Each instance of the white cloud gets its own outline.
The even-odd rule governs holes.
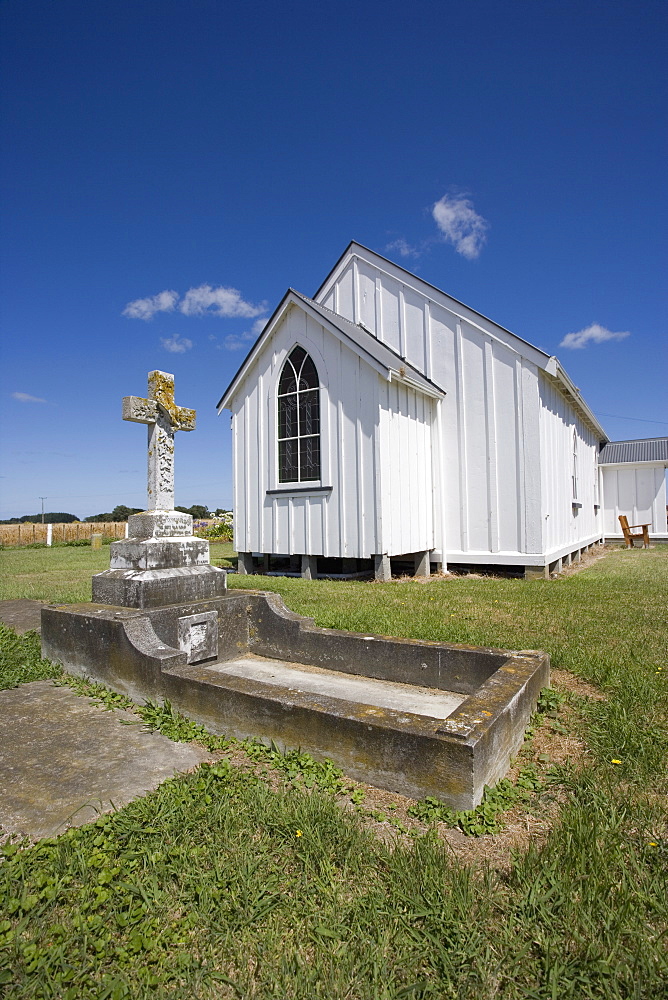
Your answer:
[[[172,290],[165,290],[154,296],[141,299],[135,300],[127,304],[122,314],[126,317],[136,319],[149,320],[158,312],[170,312],[174,310],[179,297],[177,292]]]
[[[263,317],[255,321],[255,322],[250,330],[239,335],[235,334],[231,334],[225,337],[222,346],[228,350],[238,350],[247,347],[250,342],[254,342],[263,330],[267,322],[267,317]]]
[[[14,392],[10,395],[15,399],[21,402],[28,403],[44,403],[48,402],[45,399],[21,392]]]
[[[617,341],[622,340],[630,336],[630,331],[618,332],[613,332],[600,325],[595,323],[575,333],[568,333],[561,342],[559,346],[571,349],[580,349],[585,347],[589,343],[601,343],[612,340]]]
[[[410,245],[404,238],[400,238],[386,245],[385,250],[390,251],[397,250],[402,257],[412,257],[417,258],[421,256],[422,250]]]
[[[432,215],[444,239],[452,244],[458,253],[470,260],[478,257],[486,240],[486,235],[489,225],[485,219],[476,213],[470,200],[463,195],[445,195],[432,206]]]
[[[233,288],[220,286],[215,288],[205,284],[188,290],[182,300],[179,309],[186,316],[214,315],[220,317],[244,317],[249,318],[257,316],[265,310],[267,304],[255,305],[242,299],[240,292]]]
[[[171,353],[183,353],[192,348],[193,345],[191,340],[187,338],[176,335],[169,338],[161,338],[162,347],[167,351]]]

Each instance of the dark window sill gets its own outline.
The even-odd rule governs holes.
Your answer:
[[[302,494],[325,493],[329,493],[333,490],[331,486],[303,486],[287,484],[279,488],[266,491],[266,495],[291,495]]]

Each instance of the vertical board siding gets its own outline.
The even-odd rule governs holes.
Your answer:
[[[518,450],[521,455],[522,475],[523,488],[518,495],[524,515],[524,523],[520,551],[530,554],[539,554],[545,552],[545,525],[541,487],[541,436],[540,423],[541,405],[539,389],[538,371],[536,367],[523,359],[518,359],[519,400],[521,405],[521,422],[518,428],[521,439],[518,443]]]
[[[651,523],[650,533],[665,534],[668,529],[666,514],[666,471],[664,466],[635,466],[631,464],[627,467],[613,466],[602,466],[604,516],[604,530],[607,535],[622,535],[618,518],[620,514],[627,516],[630,525]]]
[[[546,553],[570,546],[576,547],[603,531],[601,514],[595,508],[594,476],[598,452],[598,442],[594,433],[575,412],[573,408],[553,383],[539,373],[541,450],[542,497],[544,522],[546,526],[544,543]],[[574,430],[577,437],[578,496],[572,496],[573,438]],[[583,506],[573,506],[573,499]]]
[[[518,390],[514,359],[512,355],[500,345],[493,344],[492,375],[494,387],[494,403],[492,412],[494,425],[496,497],[495,501],[497,546],[499,551],[521,552],[520,509],[520,495],[517,490],[518,474],[518,442],[522,439],[519,421]]]
[[[353,302],[354,296],[354,286],[353,265],[352,261],[341,276],[336,285],[336,306],[335,311],[340,315],[355,323],[354,314],[355,311]]]
[[[400,327],[401,323],[400,294],[400,285],[390,279],[380,277],[376,287],[380,286],[380,307],[383,321],[381,338],[395,353],[400,353],[401,345]]]
[[[405,356],[408,361],[421,372],[427,372],[426,357],[427,352],[425,341],[426,336],[425,321],[425,298],[407,287],[404,291],[405,344]]]
[[[486,470],[488,526],[488,547],[491,553],[499,552],[499,521],[498,498],[497,463],[497,427],[495,401],[494,357],[493,341],[485,339],[483,358],[484,380],[485,418],[486,452],[487,466]]]
[[[483,552],[489,550],[487,491],[487,434],[485,406],[484,348],[478,333],[462,323],[462,376],[466,402],[463,417],[466,429],[465,478],[468,532],[468,548],[474,551]]]
[[[247,377],[234,399],[235,541],[240,550],[366,558],[376,553],[401,554],[439,547],[445,534],[445,559],[466,562],[466,556],[503,562],[503,556],[537,555],[586,543],[602,533],[603,513],[596,510],[596,435],[539,367],[543,356],[529,345],[519,348],[512,335],[434,290],[434,297],[369,261],[352,254],[322,293],[321,302],[352,322],[359,323],[445,390],[446,397],[438,403],[398,382],[388,382],[296,305],[288,310],[253,363],[253,385]],[[297,341],[312,353],[321,376],[322,485],[333,488],[329,494],[267,496],[267,489],[276,489],[276,380],[285,356]],[[640,487],[645,497],[656,487],[652,473],[630,479],[606,474],[606,518]],[[578,504],[575,508],[571,494],[572,438],[574,428],[578,438]],[[648,518],[659,502],[648,502],[631,516]]]
[[[296,307],[288,311],[255,360],[255,364],[234,400],[235,540],[238,550],[282,555],[309,554],[336,557],[367,558],[379,551],[378,532],[382,519],[378,514],[377,452],[380,447],[378,373],[329,333],[315,320]],[[286,356],[297,342],[310,352],[321,377],[321,482],[315,485],[331,487],[331,493],[291,495],[289,486],[281,493],[266,493],[281,487],[277,484],[276,405],[276,385]]]
[[[428,398],[401,384],[394,382],[382,387],[379,394],[382,400],[380,431],[381,442],[380,451],[386,472],[382,480],[382,551],[392,556],[434,549],[433,484],[431,452],[432,448],[433,402]]]
[[[352,261],[337,276],[324,301],[331,302],[333,289],[338,289],[338,312],[350,319],[356,314],[364,326],[447,391],[441,406],[440,454],[417,472],[417,478],[404,486],[405,497],[393,488],[394,502],[379,515],[381,523],[388,515],[391,523],[383,528],[383,540],[397,553],[397,543],[408,552],[416,539],[400,515],[407,502],[413,502],[413,519],[417,525],[425,524],[425,504],[420,494],[427,477],[436,502],[444,505],[443,519],[449,555],[464,558],[465,554],[540,553],[543,544],[540,469],[539,407],[536,368],[498,338],[486,333],[484,327],[468,321],[438,302],[360,258],[355,258],[357,306],[349,303]],[[396,386],[387,392],[388,432],[397,442],[389,468],[394,474],[397,447],[402,455],[403,434],[418,453],[424,448],[422,440],[408,428],[424,421],[415,413],[411,418]],[[433,483],[433,466],[443,468]],[[424,536],[422,527],[414,535]],[[430,442],[437,437],[429,431]]]
[[[358,285],[357,294],[359,303],[358,316],[358,322],[362,323],[366,329],[377,335],[376,310],[376,274],[374,269],[360,261],[358,265]]]

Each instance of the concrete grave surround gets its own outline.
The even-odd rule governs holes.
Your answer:
[[[151,507],[155,497],[173,504],[173,439],[176,429],[193,429],[195,413],[174,406],[173,376],[154,371],[149,377],[149,400],[124,400],[124,418],[145,422],[162,432],[149,431],[149,510],[130,518],[129,538],[111,545],[111,570],[93,577],[93,603],[45,607],[42,611],[42,653],[75,674],[91,677],[136,700],[170,700],[180,711],[217,733],[275,741],[282,748],[302,747],[318,759],[330,758],[350,776],[415,798],[433,794],[459,810],[476,806],[487,786],[502,778],[519,746],[542,687],[549,683],[549,659],[543,652],[517,652],[358,634],[315,627],[313,620],[291,613],[276,594],[226,590],[226,572],[209,566],[207,542],[192,536],[192,519],[171,509]]]

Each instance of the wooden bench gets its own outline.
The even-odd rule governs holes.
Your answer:
[[[624,515],[619,515],[619,519],[626,543],[628,548],[634,548],[634,540],[639,540],[643,542],[643,547],[649,548],[649,530],[650,524],[646,524],[629,526],[627,517]],[[632,530],[638,528],[642,530],[634,534]]]

